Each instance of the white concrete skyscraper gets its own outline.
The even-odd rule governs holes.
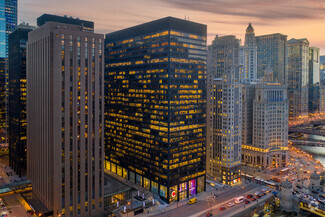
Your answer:
[[[245,60],[244,75],[244,79],[256,79],[257,77],[257,48],[254,30],[250,22],[249,25],[246,30],[245,39],[245,46],[244,44],[245,50]]]
[[[208,78],[207,91],[208,95],[207,100],[207,173],[212,176],[218,178],[222,183],[230,185],[234,184],[240,181],[241,147],[241,127],[242,123],[241,98],[241,69],[239,65],[239,40],[234,36],[226,36],[220,37],[216,36],[216,38],[208,48],[208,61],[207,72]]]
[[[243,142],[243,147],[242,161],[247,165],[262,168],[270,168],[285,167],[287,161],[288,139],[288,109],[287,88],[279,83],[273,81],[273,70],[269,66],[265,71],[263,81],[254,85],[252,84],[243,89],[247,92],[243,97],[243,101],[248,103],[246,111],[252,114],[253,119],[248,119],[247,126],[251,126],[251,128],[245,127],[251,130],[243,130]],[[248,94],[248,92],[255,92],[253,101],[249,100],[253,97],[247,97],[254,94]]]

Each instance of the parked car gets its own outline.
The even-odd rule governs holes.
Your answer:
[[[233,207],[234,205],[234,203],[230,202],[229,204],[228,202],[228,207]]]
[[[249,204],[251,202],[249,200],[245,200],[245,204]]]
[[[214,215],[211,213],[207,213],[206,217],[210,217]]]
[[[253,197],[254,196],[250,194],[246,196],[248,200],[249,199]]]
[[[227,208],[224,206],[222,206],[218,209],[221,211],[225,210]]]

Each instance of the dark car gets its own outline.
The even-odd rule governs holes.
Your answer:
[[[256,200],[253,196],[251,199],[251,201],[255,201]]]
[[[245,196],[247,197],[247,199],[253,198],[252,197],[254,196],[250,194],[250,195]]]
[[[264,192],[259,195],[262,196],[266,195]]]
[[[245,204],[249,204],[251,202],[249,200],[245,200]]]
[[[262,197],[260,195],[256,195],[256,199],[258,199]]]
[[[216,194],[214,194],[213,198],[217,198],[219,196]]]
[[[218,209],[221,211],[225,210],[227,208],[224,206],[222,206]]]
[[[206,217],[210,217],[214,215],[211,213],[207,213]]]

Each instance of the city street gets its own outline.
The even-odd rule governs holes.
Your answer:
[[[26,210],[24,208],[20,203],[18,199],[17,199],[15,195],[13,195],[6,197],[2,198],[2,203],[7,207],[4,209],[0,209],[0,216],[7,213],[8,217],[31,217],[31,215],[27,214]]]
[[[262,188],[265,188],[265,186],[254,183],[250,183],[246,184],[240,185],[230,188],[229,187],[219,192],[217,190],[216,194],[219,196],[217,198],[213,198],[212,194],[203,198],[198,197],[198,203],[191,205],[184,203],[176,209],[166,211],[164,210],[160,210],[161,214],[153,214],[149,216],[158,217],[188,217],[205,216],[212,209],[214,216],[224,216],[228,214],[241,211],[244,209],[244,205],[243,203],[235,205],[235,206],[230,208],[226,205],[230,202],[234,202],[234,198],[241,196],[245,196],[249,194],[253,194],[258,191]],[[272,194],[270,193],[260,199],[259,198],[259,202],[269,197]],[[226,210],[220,212],[219,208],[223,205],[226,206]],[[245,207],[247,208],[258,202],[253,201]],[[242,209],[238,209],[238,207],[242,207]]]

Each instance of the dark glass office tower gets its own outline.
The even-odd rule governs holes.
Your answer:
[[[193,196],[205,190],[205,159],[206,93],[206,46],[207,26],[188,21],[170,17],[161,19],[112,33],[106,35],[105,46],[105,92],[106,99],[105,109],[106,169],[132,181],[157,194],[168,203]]]
[[[26,100],[26,45],[28,38],[28,32],[32,31],[34,27],[28,25],[20,24],[15,32],[9,35],[9,112],[8,110],[9,116],[9,164],[15,171],[20,177],[26,169]]]
[[[277,33],[275,34],[265,35],[256,37],[257,51],[257,78],[263,78],[265,70],[269,66],[273,70],[274,74],[274,79],[282,84],[286,84],[288,80],[287,63],[287,36],[282,34]]]
[[[54,22],[68,24],[81,26],[83,27],[83,31],[88,31],[93,32],[94,30],[94,22],[85,20],[82,20],[78,18],[69,17],[65,15],[66,16],[62,16],[47,14],[43,14],[43,15],[37,18],[37,26],[41,26],[48,22]]]
[[[9,48],[8,42],[8,38],[9,34],[13,32],[16,28],[17,22],[17,0],[2,0],[0,3],[0,128],[7,128],[7,108],[8,102],[7,104],[8,74],[8,46]]]

